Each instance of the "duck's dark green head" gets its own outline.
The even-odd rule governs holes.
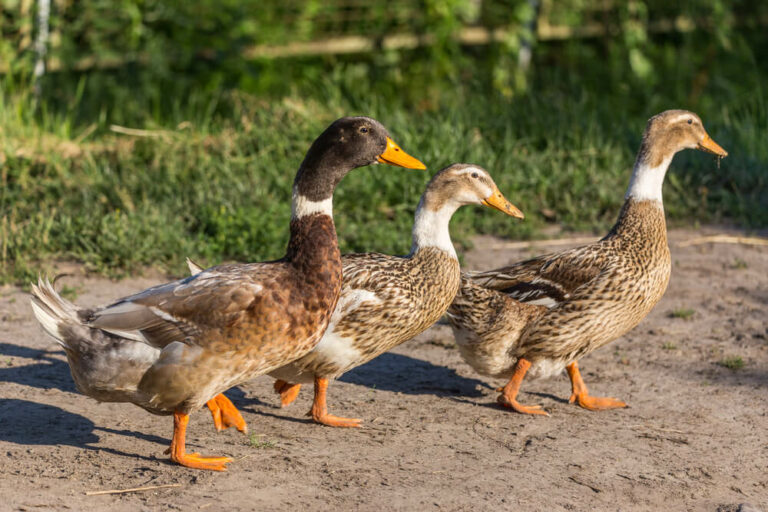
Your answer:
[[[307,154],[297,175],[295,185],[298,193],[313,201],[323,200],[331,195],[333,190],[343,176],[353,169],[377,163],[386,163],[391,165],[414,169],[426,169],[423,163],[403,151],[390,137],[385,127],[373,118],[361,117],[342,117],[334,122],[314,141]]]

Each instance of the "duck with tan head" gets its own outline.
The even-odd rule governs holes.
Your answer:
[[[655,116],[648,121],[622,208],[617,221],[607,236],[593,244],[554,254],[549,254],[491,271],[471,273],[462,276],[461,288],[448,312],[459,348],[465,360],[480,374],[509,380],[499,396],[498,402],[520,413],[547,414],[541,407],[519,404],[517,397],[523,377],[549,377],[567,370],[572,386],[570,401],[590,410],[619,408],[627,406],[622,400],[590,396],[581,377],[577,361],[592,351],[616,339],[635,327],[651,310],[664,294],[670,277],[671,267],[662,197],[662,183],[674,155],[684,149],[697,149],[715,154],[720,159],[728,154],[710,138],[696,114],[682,110],[670,110]]]
[[[454,164],[438,172],[428,184],[416,211],[412,234],[411,254],[401,257],[372,253],[342,255],[343,275],[342,292],[328,329],[318,345],[305,356],[270,373],[276,379],[275,387],[285,407],[297,397],[301,383],[314,383],[314,400],[310,414],[316,422],[335,427],[359,427],[361,420],[338,417],[327,413],[326,392],[329,381],[410,339],[428,328],[444,314],[458,290],[460,278],[459,262],[449,235],[449,222],[455,211],[463,205],[479,204],[493,208],[513,217],[523,218],[523,214],[503,196],[487,171],[476,165]]]

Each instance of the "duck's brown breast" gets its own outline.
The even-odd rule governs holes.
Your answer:
[[[342,274],[341,260],[332,217],[318,214],[291,221],[291,229],[293,236],[286,257],[286,272],[270,281],[249,308],[249,314],[238,327],[239,335],[233,336],[242,340],[242,346],[252,357],[261,358],[260,352],[270,356],[268,366],[274,368],[303,355],[316,345],[328,324],[341,290]]]
[[[207,320],[197,331],[200,343],[177,347],[164,361],[162,357],[143,377],[139,387],[151,400],[151,406],[160,409],[177,409],[190,410],[200,406],[213,396],[239,383],[282,366],[312,350],[323,335],[337,301],[341,286],[341,264],[332,220],[326,215],[314,215],[299,221],[302,225],[292,227],[292,242],[306,234],[303,244],[288,248],[289,257],[276,262],[238,266],[237,271],[247,273],[249,279],[240,279],[242,289],[236,288],[227,299],[228,306],[216,307],[218,296],[211,297],[211,310],[198,312]],[[238,300],[240,290],[244,300]]]

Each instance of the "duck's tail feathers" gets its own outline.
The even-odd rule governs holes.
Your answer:
[[[187,265],[191,275],[196,275],[204,270],[204,268],[200,265],[192,260],[188,257],[187,256],[186,261]]]
[[[31,284],[32,294],[31,304],[35,316],[45,331],[56,340],[56,342],[67,349],[68,345],[61,327],[67,324],[74,325],[83,325],[78,313],[79,308],[62,297],[57,293],[48,279],[40,276],[37,284]]]
[[[71,373],[77,387],[82,393],[103,402],[132,402],[145,408],[149,407],[145,396],[137,390],[143,375],[158,359],[160,350],[139,340],[139,334],[131,332],[129,336],[91,326],[87,320],[93,312],[78,307],[61,297],[47,279],[41,278],[33,285],[31,302],[34,313],[44,330],[56,340],[65,350]]]

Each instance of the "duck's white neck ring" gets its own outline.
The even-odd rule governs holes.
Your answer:
[[[291,220],[296,220],[309,215],[318,214],[323,214],[333,217],[332,201],[333,197],[331,196],[325,199],[318,201],[313,201],[298,192],[298,188],[295,186],[293,187]]]
[[[412,243],[411,254],[415,254],[419,249],[427,247],[435,247],[444,251],[454,258],[457,258],[454,246],[451,240],[449,230],[450,219],[457,209],[459,205],[451,201],[444,204],[439,210],[435,211],[425,206],[423,197],[417,209],[415,216],[415,220],[412,232]]]
[[[658,166],[652,167],[644,161],[637,161],[624,199],[634,199],[639,201],[646,200],[653,200],[663,204],[662,187],[666,173],[673,157],[669,156],[662,161]]]

